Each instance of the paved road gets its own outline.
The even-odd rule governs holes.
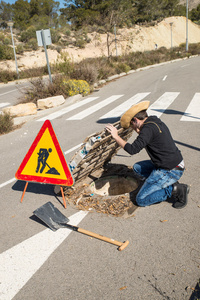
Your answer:
[[[22,93],[25,89],[29,83],[23,80],[20,81],[16,83],[15,82],[11,82],[6,84],[0,84],[0,109],[4,108],[5,107],[14,105],[18,104],[18,102],[20,98],[22,95]]]
[[[200,142],[200,113],[199,67],[200,57],[184,60],[133,73],[108,84],[91,95],[75,103],[46,111],[27,123],[20,129],[0,137],[1,159],[0,187],[1,191],[0,246],[0,299],[89,299],[144,299],[189,299],[200,276],[200,253],[199,228],[200,224],[199,177],[198,173]],[[144,208],[138,208],[133,217],[126,219],[78,211],[69,206],[65,209],[61,206],[62,198],[57,198],[53,193],[53,186],[30,183],[22,204],[20,200],[25,183],[14,179],[14,175],[46,118],[50,119],[67,160],[69,161],[78,145],[90,134],[103,129],[107,123],[116,121],[124,111],[134,103],[143,99],[151,101],[149,112],[157,115],[167,123],[178,146],[183,154],[187,169],[181,181],[191,185],[190,200],[186,208],[181,210],[176,210],[167,202]],[[50,200],[74,224],[120,241],[129,240],[130,244],[124,251],[118,252],[116,246],[64,229],[54,232],[35,221],[31,212]],[[131,165],[136,161],[147,158],[145,151],[132,158],[121,149],[112,162]],[[130,140],[134,140],[134,133]]]

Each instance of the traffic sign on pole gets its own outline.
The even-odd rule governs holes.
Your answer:
[[[52,80],[50,68],[48,57],[47,50],[46,46],[51,44],[52,42],[51,43],[51,38],[50,29],[42,30],[44,29],[37,31],[36,32],[37,39],[38,43],[38,46],[43,46],[45,50],[45,52],[47,64],[49,75],[50,82],[52,83]]]

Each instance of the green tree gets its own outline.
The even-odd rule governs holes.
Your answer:
[[[43,17],[43,19],[45,15],[48,19],[47,25],[50,27],[56,27],[58,23],[58,13],[57,13],[59,9],[59,2],[57,2],[53,0],[43,0],[45,1],[37,0],[31,0],[30,3],[30,16],[31,20],[37,19],[36,16],[41,17]]]
[[[199,4],[196,9],[192,9],[190,13],[190,17],[193,22],[197,22],[200,21],[200,4]]]
[[[12,4],[11,6],[8,2],[8,4],[3,1],[1,1],[0,4],[0,16],[1,22],[5,22],[11,20],[12,12]]]
[[[18,0],[13,4],[14,12],[14,18],[13,16],[14,25],[15,27],[21,30],[25,30],[29,25],[30,15],[30,5],[28,1],[29,0]]]
[[[163,8],[164,9],[166,13],[166,18],[167,16],[171,16],[175,15],[176,8],[179,3],[179,0],[167,0],[166,3]]]
[[[133,24],[135,19],[136,11],[134,5],[134,0],[106,0],[108,1],[100,0],[85,0],[87,1],[79,0],[72,1],[68,0],[65,0],[65,4],[66,8],[60,9],[62,15],[65,15],[68,21],[77,28],[84,25],[92,25],[96,24],[100,26],[104,26],[106,24],[112,24],[116,23],[120,26],[122,26],[129,22],[133,20]]]

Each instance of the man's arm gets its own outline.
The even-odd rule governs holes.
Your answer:
[[[106,130],[111,133],[112,136],[119,145],[119,147],[120,145],[123,149],[126,144],[126,140],[125,142],[118,134],[117,128],[112,125],[113,124],[109,124],[106,126]]]

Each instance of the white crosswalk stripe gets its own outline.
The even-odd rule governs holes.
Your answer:
[[[151,93],[139,93],[137,94],[121,104],[121,105],[118,106],[104,115],[99,118],[101,119],[105,119],[114,117],[118,117],[120,116],[128,109],[133,105],[140,101],[150,94]]]
[[[46,121],[48,118],[48,120],[52,120],[60,116],[78,108],[95,100],[99,98],[100,97],[91,97],[76,103],[72,105],[62,109],[45,117],[39,119],[36,121]]]
[[[115,101],[124,95],[114,95],[98,103],[93,106],[88,108],[77,114],[67,119],[68,120],[80,120],[88,116],[97,111],[103,107],[104,107]]]
[[[148,115],[157,115],[155,116],[160,117],[165,110],[170,106],[180,93],[178,92],[166,92],[156,101],[150,106],[147,112],[148,112]]]
[[[142,93],[138,93],[133,96],[127,100],[123,102],[103,115],[99,117],[99,120],[107,119],[112,118],[116,118],[120,117],[123,113],[133,105],[146,98],[151,92],[144,92]],[[150,106],[147,112],[150,115],[155,115],[159,118],[165,111],[176,99],[179,96],[180,92],[165,92],[154,102]],[[77,120],[81,120],[98,111],[102,108],[108,105],[126,95],[113,95],[87,108],[82,110],[82,111],[71,116],[66,119],[68,121]],[[200,93],[195,93],[195,94],[185,112],[180,121],[200,121]],[[38,121],[52,120],[70,112],[74,110],[76,113],[76,109],[82,107],[87,104],[89,104],[98,99],[100,97],[90,97],[85,99],[71,105],[37,120]]]
[[[10,103],[6,102],[4,103],[0,103],[0,108],[2,108],[10,105]]]
[[[192,99],[183,116],[181,117],[181,121],[200,121],[200,93],[196,93]]]

